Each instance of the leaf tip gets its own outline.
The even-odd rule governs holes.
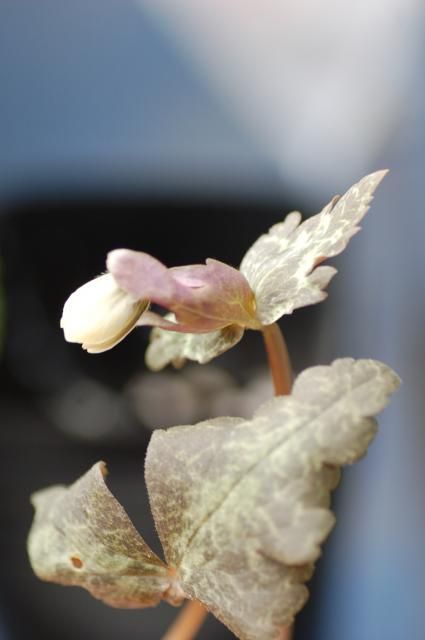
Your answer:
[[[103,479],[104,479],[108,476],[109,472],[107,465],[104,461],[99,461],[96,465]]]
[[[370,187],[369,189],[372,196],[374,192],[379,185],[387,174],[389,173],[389,169],[382,169],[371,173],[367,175],[359,181],[359,186],[366,183],[370,183]]]

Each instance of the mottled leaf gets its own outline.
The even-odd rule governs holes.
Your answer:
[[[30,560],[35,573],[42,579],[67,585],[77,585],[85,588],[95,597],[114,607],[127,608],[138,608],[156,605],[163,598],[174,604],[181,603],[181,593],[175,586],[164,563],[153,553],[136,531],[124,510],[108,489],[104,481],[106,470],[104,463],[99,463],[67,489],[59,485],[37,492],[32,499],[37,512],[30,534],[28,544]]]
[[[330,493],[339,480],[339,466],[353,462],[363,455],[376,430],[376,423],[371,417],[386,405],[388,397],[398,387],[398,378],[387,366],[372,360],[341,359],[328,366],[309,369],[298,377],[291,396],[279,397],[264,405],[251,420],[220,418],[198,424],[155,432],[149,446],[146,462],[146,478],[153,514],[169,565],[175,568],[183,590],[189,597],[199,599],[242,640],[276,640],[280,628],[290,623],[295,613],[303,606],[308,594],[304,582],[310,578],[323,541],[335,523],[329,507]]]
[[[178,368],[182,366],[187,359],[204,364],[231,348],[240,341],[245,330],[238,325],[231,325],[220,330],[211,332],[194,334],[190,333],[181,333],[163,329],[158,327],[152,330],[150,336],[150,342],[145,355],[145,362],[151,370],[158,371],[171,363]]]
[[[283,222],[273,226],[268,233],[260,237],[248,251],[242,261],[240,269],[245,276],[256,296],[257,308],[257,316],[263,324],[270,324],[297,308],[322,301],[326,296],[324,290],[336,271],[332,266],[316,266],[325,259],[336,255],[343,251],[349,240],[359,229],[358,224],[367,211],[375,190],[387,172],[379,171],[365,177],[349,189],[341,199],[335,198],[317,215],[308,219],[301,224],[301,214],[297,212],[290,213]]]
[[[135,530],[123,509],[104,484],[105,467],[101,462],[69,488],[53,487],[35,494],[36,517],[29,539],[29,553],[34,570],[41,578],[65,584],[80,585],[110,605],[122,607],[142,607],[156,604],[162,598],[176,605],[184,596],[200,600],[242,640],[276,640],[280,629],[288,624],[306,600],[308,593],[304,583],[311,577],[322,543],[334,524],[334,517],[329,508],[330,493],[339,480],[339,466],[355,461],[364,454],[377,428],[372,416],[385,406],[389,396],[398,386],[398,377],[387,367],[377,361],[342,359],[327,367],[313,367],[299,376],[290,396],[276,398],[262,406],[250,421],[239,418],[219,418],[194,425],[154,432],[148,451],[146,465],[146,477],[152,509],[167,561],[167,566],[150,550]]]

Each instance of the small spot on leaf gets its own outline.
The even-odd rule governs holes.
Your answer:
[[[73,556],[69,558],[73,566],[77,569],[82,569],[83,567],[83,562],[79,557]]]

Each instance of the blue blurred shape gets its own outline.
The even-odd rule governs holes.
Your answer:
[[[75,0],[61,4],[52,0],[4,0],[0,5],[0,197],[21,195],[34,190],[54,191],[59,188],[85,189],[120,188],[156,191],[202,188],[213,189],[218,183],[223,191],[242,180],[247,189],[269,190],[273,182],[255,147],[219,105],[190,65],[143,13],[137,3],[126,0]]]

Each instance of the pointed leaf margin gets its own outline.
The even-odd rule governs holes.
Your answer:
[[[284,221],[275,225],[255,242],[244,256],[240,266],[241,271],[248,281],[256,297],[256,311],[258,319],[265,325],[271,324],[284,315],[292,313],[294,309],[319,302],[325,299],[327,295],[324,290],[336,272],[335,268],[328,266],[317,266],[325,259],[343,252],[351,237],[360,230],[358,224],[368,210],[375,190],[388,171],[382,170],[366,176],[348,190],[342,198],[335,197],[321,212],[301,223],[301,213],[291,212]]]
[[[179,333],[156,327],[151,331],[149,344],[145,354],[146,365],[153,371],[160,371],[170,363],[177,368],[182,367],[187,359],[203,364],[207,363],[236,345],[242,338],[244,331],[242,327],[235,325],[230,325],[220,330],[201,334]]]
[[[154,433],[148,449],[145,472],[152,510],[168,564],[174,567],[186,596],[198,599],[242,640],[276,640],[279,630],[290,623],[309,595],[304,584],[311,576],[323,542],[333,527],[335,519],[329,507],[330,493],[339,481],[339,466],[352,463],[363,456],[376,431],[376,423],[372,416],[386,406],[389,397],[398,387],[399,379],[389,367],[377,361],[346,359],[336,360],[331,366],[310,368],[298,377],[291,396],[279,397],[263,405],[250,420],[219,418],[192,426],[184,426]]]
[[[182,594],[177,590],[165,564],[154,554],[135,529],[126,512],[105,485],[106,465],[100,461],[70,487],[54,486],[37,492],[31,498],[36,511],[28,542],[29,558],[34,571],[40,579],[67,585],[82,586],[95,597],[114,607],[125,608],[141,608],[157,605],[163,598],[174,604],[181,604]]]

